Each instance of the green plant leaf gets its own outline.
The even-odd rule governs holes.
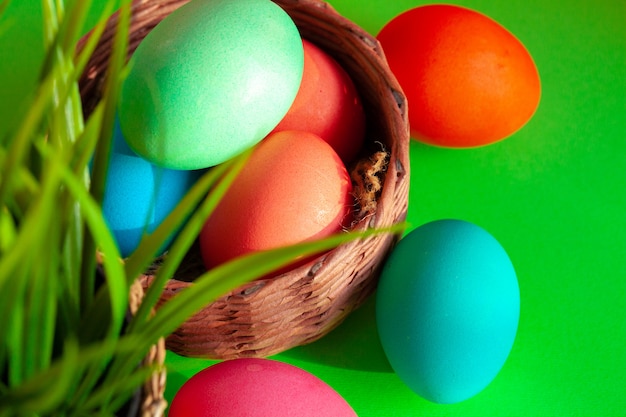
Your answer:
[[[17,370],[10,371],[9,368],[15,367],[19,369],[22,357],[20,329],[23,312],[25,308],[23,295],[27,281],[28,268],[22,268],[13,275],[13,279],[7,280],[0,284],[0,291],[4,294],[11,294],[11,297],[4,297],[0,305],[0,316],[6,318],[4,325],[0,327],[0,362],[0,375],[5,375],[8,379],[2,381],[8,385],[13,385],[10,380],[15,380],[14,376],[9,378],[10,372],[17,372]],[[17,330],[14,326],[20,326]]]
[[[69,340],[65,343],[64,356],[44,372],[31,378],[15,389],[0,397],[0,410],[5,410],[5,414],[11,416],[28,416],[36,413],[42,415],[67,399],[66,395],[75,379],[79,377],[77,364],[79,355],[79,350],[76,342]]]
[[[83,74],[84,71],[89,60],[92,56],[94,51],[97,46],[106,27],[107,22],[113,10],[115,2],[107,1],[103,8],[95,25],[89,33],[85,41],[82,45],[82,49],[78,53],[75,62],[75,66],[78,74]]]
[[[38,321],[39,327],[33,331],[36,334],[30,337],[39,341],[34,343],[32,362],[38,362],[35,372],[40,372],[49,367],[53,360],[55,337],[58,330],[55,326],[57,319],[58,298],[60,277],[58,273],[50,273],[49,263],[40,265],[43,282],[41,298],[41,315]],[[59,255],[50,253],[53,258]],[[54,266],[54,262],[50,263]]]
[[[86,371],[95,367],[101,367],[107,371],[103,358],[133,354],[144,344],[139,335],[128,335],[115,340],[104,340],[89,346],[82,346],[74,339],[68,339],[63,350],[63,356],[51,364],[51,366],[0,398],[0,410],[8,408],[21,411],[16,415],[27,415],[27,413],[39,413],[43,416],[52,409],[62,405],[64,409],[73,411],[72,415],[87,415],[78,413],[87,403],[91,408],[96,403],[107,404],[107,392],[124,396],[138,388],[155,367],[151,366],[135,366],[126,370],[126,374],[112,385],[102,385],[94,391],[89,391],[87,396],[82,396],[73,388],[84,379]],[[92,392],[98,392],[97,401],[91,399]],[[134,377],[138,371],[142,377]],[[115,402],[120,399],[115,398]]]
[[[0,284],[11,277],[13,272],[26,263],[36,261],[31,257],[47,245],[46,238],[46,232],[47,226],[53,221],[54,209],[54,203],[59,186],[60,180],[58,169],[51,168],[46,171],[45,178],[45,184],[40,195],[36,196],[29,211],[27,213],[20,226],[18,235],[14,245],[8,252],[4,254],[0,263]]]
[[[70,162],[70,165],[73,169],[75,175],[80,176],[85,174],[93,155],[99,137],[99,133],[102,125],[103,106],[100,102],[94,109],[87,122],[84,130],[77,140],[73,157]]]
[[[12,296],[14,299],[10,313],[7,317],[7,321],[6,326],[7,328],[5,341],[11,361],[7,376],[9,386],[17,386],[22,383],[24,379],[25,357],[23,348],[24,336],[24,332],[23,323],[26,312],[26,308],[24,300],[26,291],[25,281],[15,287]]]
[[[0,209],[0,255],[11,247],[16,238],[16,227],[12,216],[7,207],[3,206]]]
[[[82,0],[78,1],[75,1],[71,8],[69,9],[68,14],[63,20],[59,35],[60,40],[60,44],[64,56],[73,56],[75,48],[80,36],[87,17],[92,4],[92,0]]]
[[[54,264],[58,261],[59,253],[52,251],[40,254],[40,259],[32,265],[32,271],[28,283],[25,300],[25,313],[22,325],[24,335],[23,342],[24,365],[23,376],[25,380],[32,377],[49,364],[52,359],[52,350],[54,331],[56,295],[55,286],[58,276],[58,266]],[[49,239],[53,242],[59,238],[59,229],[51,225]]]
[[[117,103],[122,82],[121,75],[126,64],[128,45],[128,38],[130,22],[131,0],[123,0],[119,10],[117,28],[114,38],[113,47],[109,59],[103,92],[103,121],[93,164],[91,192],[97,202],[101,204],[104,193],[105,181],[112,136]]]
[[[145,237],[136,251],[127,262],[127,276],[134,277],[144,270],[146,266],[145,261],[153,258],[160,245],[173,231],[178,229],[183,219],[189,219],[173,243],[164,262],[161,266],[152,287],[146,293],[142,302],[129,327],[129,331],[133,330],[135,324],[146,320],[150,312],[155,308],[160,293],[168,278],[172,276],[198,235],[206,219],[215,208],[230,185],[239,173],[252,153],[252,148],[236,157],[214,168],[207,173],[197,182],[173,211],[155,231],[152,236]],[[195,209],[203,198],[204,200],[200,206],[190,218],[191,211]]]
[[[23,166],[14,166],[13,171],[5,173],[6,174],[11,175],[14,181],[14,187],[12,199],[5,201],[5,208],[11,208],[11,214],[23,211],[20,209],[28,206],[28,202],[32,201],[35,196],[40,194],[40,186],[37,179],[33,176],[32,172],[22,165]],[[0,167],[4,167],[6,162],[7,154],[6,150],[0,146]],[[0,174],[0,181],[2,181],[2,174]]]
[[[92,412],[96,410],[106,412],[113,413],[123,406],[131,397],[135,392],[158,368],[157,366],[145,366],[143,367],[137,366],[123,378],[101,385],[91,393],[83,406],[86,412]]]
[[[103,108],[102,123],[94,157],[91,181],[90,192],[97,204],[101,204],[104,194],[106,175],[108,167],[116,107],[122,82],[121,75],[126,63],[130,22],[131,0],[123,0],[119,10],[117,28],[115,35],[103,92]],[[96,241],[89,235],[85,238],[83,254],[83,277],[89,277],[95,269],[95,259]],[[92,280],[84,279],[81,294],[81,300],[83,304],[83,310],[91,304],[94,285]],[[104,251],[105,255],[111,256],[108,252]]]
[[[104,254],[102,258],[103,267],[106,272],[107,286],[110,292],[110,300],[112,308],[112,325],[111,334],[119,334],[127,306],[127,289],[124,269],[120,261],[120,255],[113,237],[107,226],[99,205],[87,191],[80,179],[76,178],[68,167],[64,165],[60,167],[64,183],[71,194],[81,203],[80,208],[89,227],[90,232],[98,242]],[[95,274],[95,268],[89,275]]]
[[[33,99],[32,104],[18,130],[13,135],[9,134],[13,138],[7,143],[6,154],[0,175],[2,181],[0,184],[0,202],[7,204],[8,200],[8,194],[13,188],[17,178],[11,174],[15,172],[19,172],[20,168],[23,164],[26,153],[32,143],[31,139],[38,136],[35,132],[39,129],[43,115],[50,103],[52,99],[55,80],[55,74],[49,74],[40,84],[38,90]]]
[[[43,24],[43,31],[44,43],[46,47],[47,53],[42,70],[44,73],[49,70],[51,61],[51,53],[53,49],[51,46],[54,42],[55,37],[57,36],[59,23],[59,14],[57,10],[57,4],[52,0],[42,0]]]

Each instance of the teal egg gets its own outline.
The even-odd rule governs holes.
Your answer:
[[[383,268],[376,297],[376,318],[380,339],[389,362],[400,379],[410,388],[425,399],[437,403],[456,403],[473,397],[491,383],[503,366],[513,346],[518,326],[520,310],[520,296],[518,282],[512,262],[502,246],[489,232],[474,224],[459,220],[438,220],[421,226],[407,234],[393,250]]]
[[[193,0],[173,12],[158,24],[143,40],[132,55],[129,73],[123,84],[118,106],[121,128],[130,147],[138,154],[152,163],[166,168],[191,170],[215,166],[261,141],[282,119],[295,99],[301,81],[303,69],[303,46],[297,27],[286,12],[271,0]]]
[[[137,248],[144,235],[151,233],[158,227],[175,208],[204,171],[200,170],[174,170],[158,167],[133,153],[126,145],[117,124],[113,134],[112,151],[106,178],[102,209],[105,220],[116,242],[122,257],[127,257]],[[173,233],[160,249],[160,254],[168,248],[176,233]]]

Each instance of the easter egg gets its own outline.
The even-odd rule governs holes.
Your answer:
[[[411,9],[397,16],[386,24],[377,36],[382,46],[390,67],[406,95],[409,103],[409,118],[412,137],[425,143],[445,147],[461,148],[487,145],[503,139],[513,134],[529,121],[539,105],[541,88],[538,71],[532,58],[525,46],[509,31],[491,18],[470,9],[451,5],[427,5]]]
[[[200,234],[200,247],[205,264],[209,269],[246,253],[275,248],[329,236],[341,230],[349,222],[353,204],[351,180],[344,164],[330,145],[310,132],[282,131],[270,135],[258,145],[241,171],[206,222]]]
[[[292,416],[303,417],[356,417],[356,414],[347,402],[330,386],[314,375],[295,366],[274,360],[257,358],[242,358],[219,362],[195,374],[183,384],[172,400],[168,415],[172,417],[262,417]]]
[[[129,73],[123,84],[118,107],[122,131],[131,148],[138,154],[156,165],[172,169],[192,170],[217,165],[259,142],[272,130],[285,115],[297,94],[303,71],[303,47],[297,27],[286,12],[270,0],[214,0],[210,1],[191,1],[168,15],[145,37],[132,55]]]
[[[115,129],[111,155],[105,183],[105,189],[102,207],[104,218],[115,239],[122,256],[126,257],[134,251],[145,234],[154,231],[170,213],[200,176],[203,171],[194,171],[172,170],[159,167],[132,153],[126,146],[119,129]],[[161,247],[161,252],[166,249],[174,235]]]
[[[336,60],[314,44],[303,39],[304,61],[304,70],[300,87],[295,99],[289,111],[273,131],[290,130],[307,131],[318,135],[332,146],[346,164],[352,161],[360,150],[364,139],[366,123],[364,109],[358,92],[351,78]]]
[[[484,229],[474,224],[459,220],[438,220],[418,227],[402,238],[391,254],[383,268],[376,297],[376,317],[381,343],[392,367],[401,380],[410,388],[425,399],[437,403],[456,403],[475,396],[491,383],[503,366],[513,346],[520,314],[520,295],[515,270],[506,252],[496,239]]]

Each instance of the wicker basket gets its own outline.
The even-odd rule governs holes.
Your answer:
[[[257,356],[264,357],[319,339],[333,329],[353,310],[362,304],[375,289],[381,266],[390,249],[397,242],[398,236],[381,234],[374,237],[345,244],[306,264],[274,278],[251,282],[211,303],[166,339],[167,348],[182,355],[220,359]],[[366,138],[360,163],[351,169],[360,208],[353,229],[358,230],[389,226],[405,219],[408,201],[409,173],[409,134],[406,99],[390,70],[377,40],[353,23],[342,17],[328,4],[319,0],[274,0],[292,17],[303,37],[319,46],[336,59],[353,79],[362,98],[368,122]],[[134,2],[131,29],[130,54],[154,26],[175,9],[189,0],[142,0]],[[90,111],[97,100],[111,45],[115,18],[110,21],[81,82],[81,90],[86,111]],[[192,283],[194,278],[204,271],[197,248],[193,248],[180,271],[168,283],[159,302],[164,302]],[[152,275],[148,273],[139,278],[145,288],[151,284]]]

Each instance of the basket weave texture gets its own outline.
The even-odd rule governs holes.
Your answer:
[[[276,277],[251,282],[210,303],[166,339],[166,348],[185,356],[227,359],[242,357],[265,357],[319,339],[337,326],[349,313],[362,304],[375,290],[382,263],[400,236],[381,233],[373,237],[344,244],[312,261]],[[352,226],[353,230],[386,227],[404,220],[407,212],[409,180],[409,143],[408,110],[405,96],[388,66],[378,41],[355,24],[340,15],[328,4],[319,0],[273,0],[292,17],[302,37],[316,44],[337,60],[352,78],[361,96],[368,121],[367,132],[360,162],[351,168],[357,202],[357,219]],[[81,92],[86,112],[90,112],[97,100],[108,61],[116,21],[114,16],[110,21],[81,81]],[[134,3],[129,48],[130,55],[147,33],[166,16],[189,0],[143,0]],[[165,302],[192,283],[194,277],[204,272],[200,257],[194,247],[179,272],[170,279],[162,294],[160,303]],[[145,288],[151,284],[153,275],[149,272],[138,279]]]

